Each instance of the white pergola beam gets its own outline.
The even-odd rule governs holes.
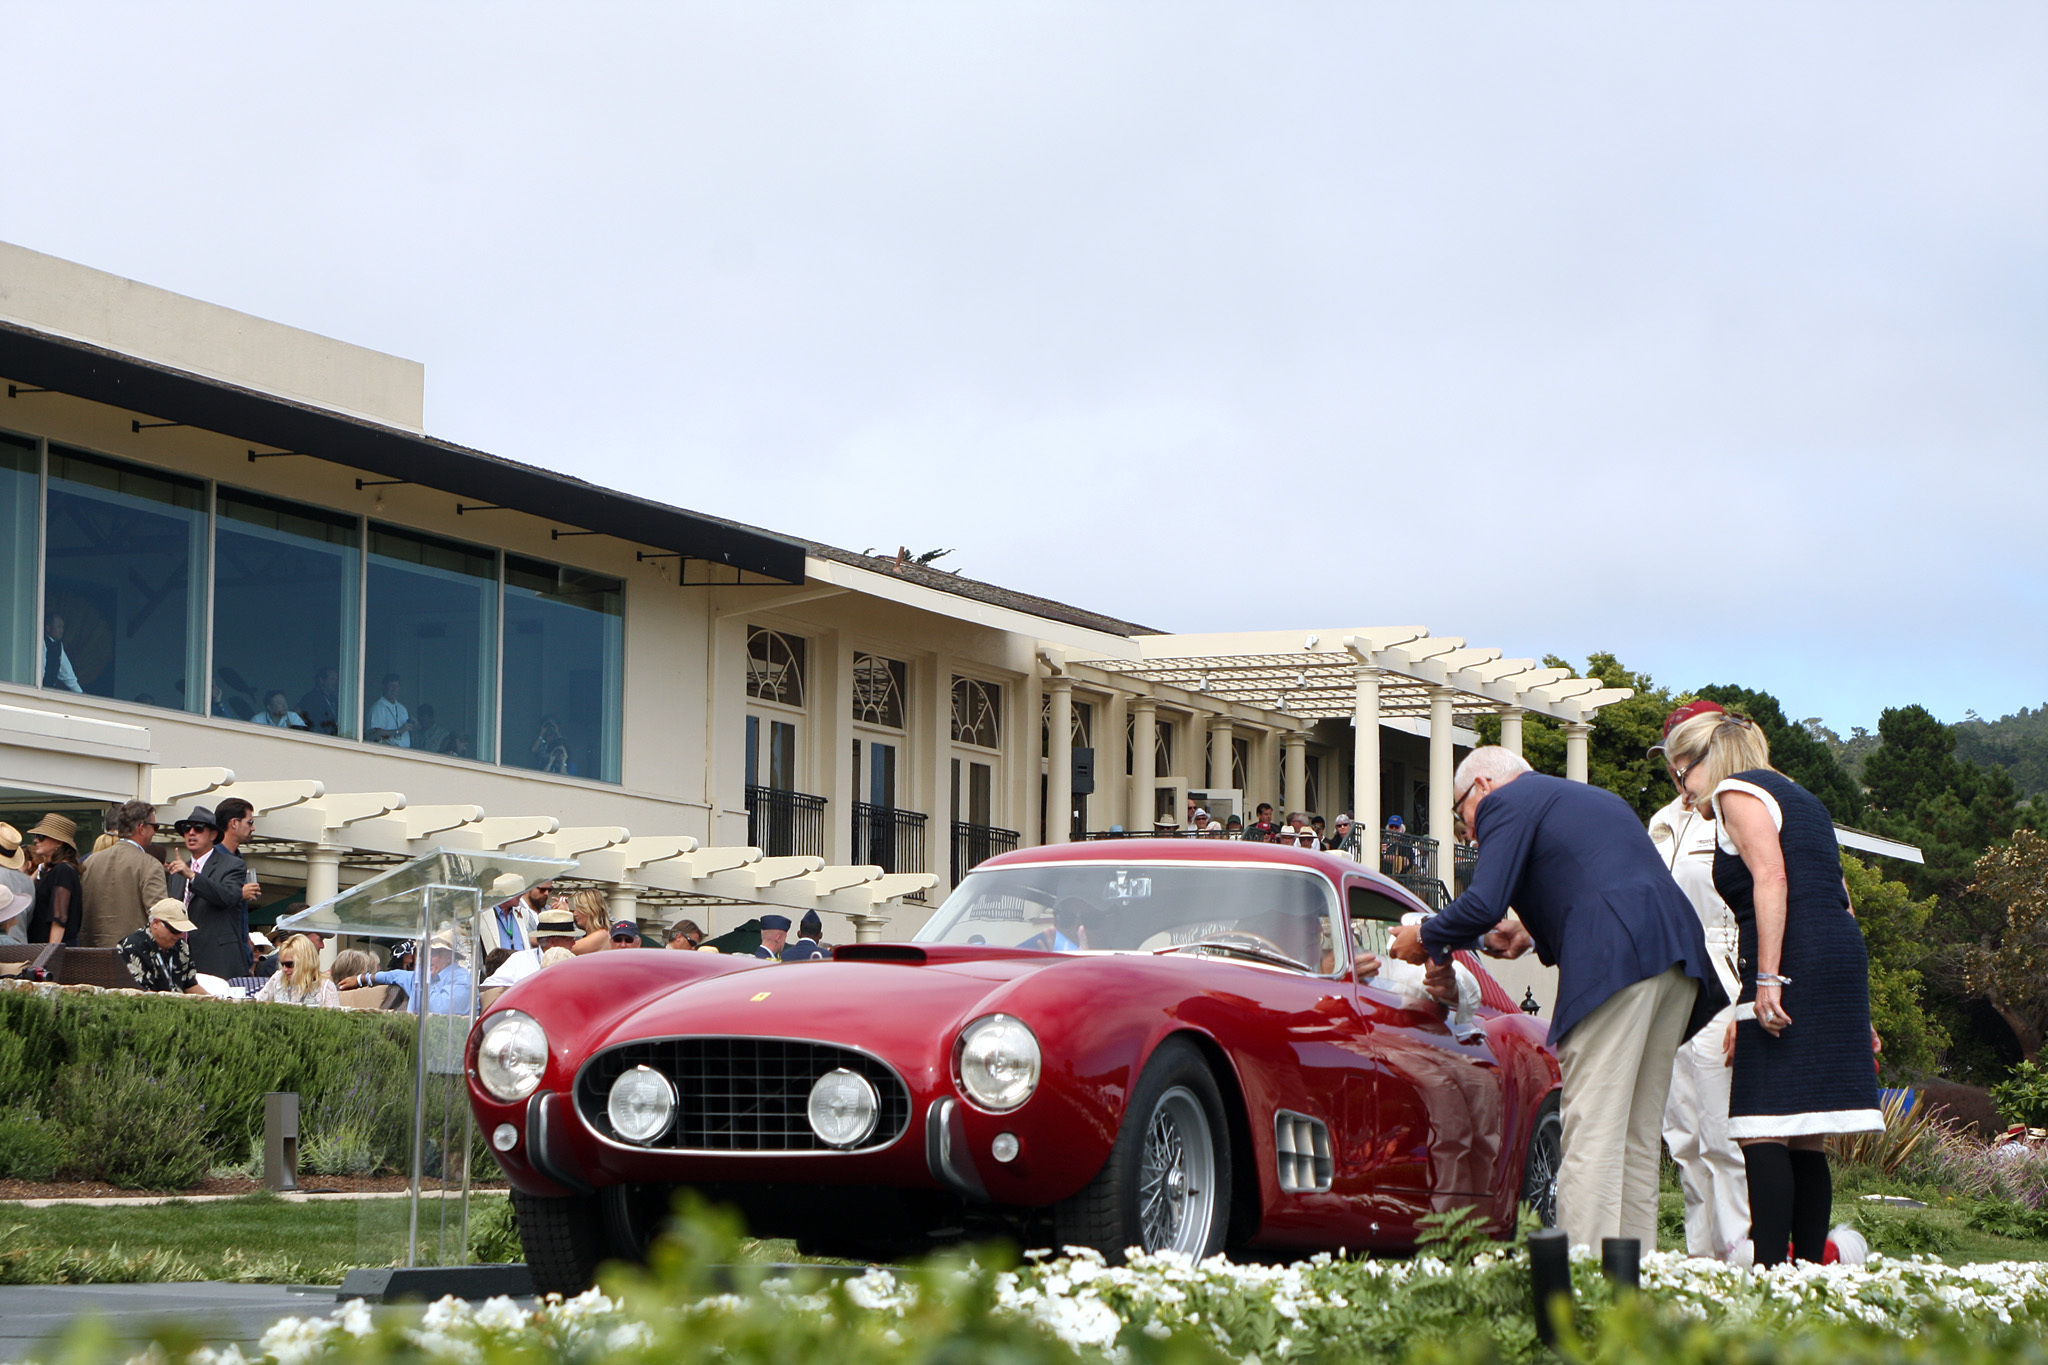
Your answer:
[[[781,883],[818,873],[825,865],[823,858],[811,856],[788,856],[784,857],[763,858],[747,867],[754,877],[756,889],[771,887]]]
[[[695,851],[699,845],[694,838],[687,836],[641,836],[632,837],[610,848],[588,854],[579,860],[578,876],[604,882],[619,883],[634,880],[633,874],[652,864],[678,859]]]
[[[236,781],[234,771],[224,767],[157,768],[151,769],[149,780],[150,804],[166,805],[188,798],[209,794]]]
[[[282,780],[265,782],[230,782],[213,793],[215,804],[226,798],[239,798],[248,801],[257,816],[288,808],[324,796],[324,783],[312,780]]]
[[[585,854],[605,850],[626,842],[630,837],[630,831],[623,827],[573,827],[568,829],[559,829],[527,841],[533,848],[507,847],[507,852],[531,852],[563,859],[579,859]]]

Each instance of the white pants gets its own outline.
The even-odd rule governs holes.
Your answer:
[[[1670,1090],[1663,1118],[1663,1138],[1678,1166],[1684,1200],[1687,1254],[1725,1261],[1731,1249],[1748,1238],[1750,1222],[1745,1163],[1739,1146],[1728,1134],[1728,1111],[1732,1072],[1723,1055],[1723,1038],[1736,1007],[1730,1004],[1677,1052],[1673,1064]]]
[[[1673,1062],[1696,997],[1697,983],[1676,967],[1622,989],[1574,1026],[1557,1049],[1562,1076],[1563,1151],[1558,1184],[1558,1218],[1573,1244],[1598,1248],[1605,1237],[1634,1238],[1646,1254],[1656,1248],[1661,1149],[1660,1125],[1670,1087]]]

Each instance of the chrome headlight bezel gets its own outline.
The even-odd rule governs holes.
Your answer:
[[[857,1147],[871,1137],[879,1123],[881,1098],[874,1084],[867,1078],[844,1066],[824,1073],[812,1086],[806,1102],[806,1117],[814,1134],[830,1147],[841,1150]],[[838,1114],[849,1099],[857,1121],[853,1127],[843,1130],[837,1135],[826,1130],[830,1116]],[[829,1116],[821,1122],[821,1114]]]
[[[495,1099],[509,1104],[525,1099],[538,1089],[547,1067],[550,1046],[544,1027],[531,1016],[513,1008],[495,1012],[484,1019],[478,1042],[474,1074],[480,1086]]]
[[[1007,1113],[1021,1107],[1035,1092],[1042,1077],[1042,1052],[1034,1032],[1022,1019],[998,1012],[974,1020],[961,1030],[954,1049],[954,1079],[962,1095],[974,1106],[990,1113]]]
[[[606,1118],[621,1141],[643,1146],[651,1144],[668,1131],[674,1122],[678,1106],[678,1095],[673,1081],[659,1071],[644,1065],[635,1065],[615,1078],[606,1095]],[[630,1084],[633,1092],[657,1102],[652,1111],[657,1117],[651,1122],[643,1123],[631,1132],[621,1118],[621,1103],[633,1103],[633,1094],[623,1089]]]

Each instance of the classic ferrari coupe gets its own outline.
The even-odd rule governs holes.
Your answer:
[[[1430,1213],[1475,1206],[1496,1236],[1512,1231],[1519,1199],[1551,1221],[1560,1144],[1559,1073],[1541,1022],[1522,1013],[1476,961],[1460,954],[1455,985],[1379,957],[1392,924],[1425,908],[1393,880],[1336,856],[1247,842],[1135,839],[1037,847],[976,866],[911,942],[842,945],[826,960],[786,964],[696,952],[601,952],[555,966],[510,988],[478,1021],[466,1059],[474,1112],[507,1175],[528,1261],[540,1291],[583,1289],[603,1258],[640,1258],[682,1186],[742,1209],[755,1235],[794,1238],[806,1253],[888,1259],[951,1241],[1004,1236],[1026,1247],[1084,1245],[1119,1259],[1128,1248],[1262,1255],[1323,1249],[1407,1251]]]

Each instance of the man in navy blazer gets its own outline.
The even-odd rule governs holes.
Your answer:
[[[1632,808],[1605,789],[1534,773],[1518,755],[1492,745],[1469,753],[1454,777],[1453,807],[1480,850],[1468,890],[1419,926],[1396,931],[1391,954],[1412,962],[1445,961],[1453,950],[1478,946],[1511,958],[1533,946],[1544,963],[1558,967],[1559,985],[1550,1036],[1562,1069],[1564,1148],[1558,1183],[1559,1220],[1574,1243],[1597,1247],[1603,1237],[1635,1237],[1646,1251],[1656,1247],[1661,1125],[1675,1051],[1725,1003],[1698,920]],[[1501,924],[1512,907],[1520,922]]]

